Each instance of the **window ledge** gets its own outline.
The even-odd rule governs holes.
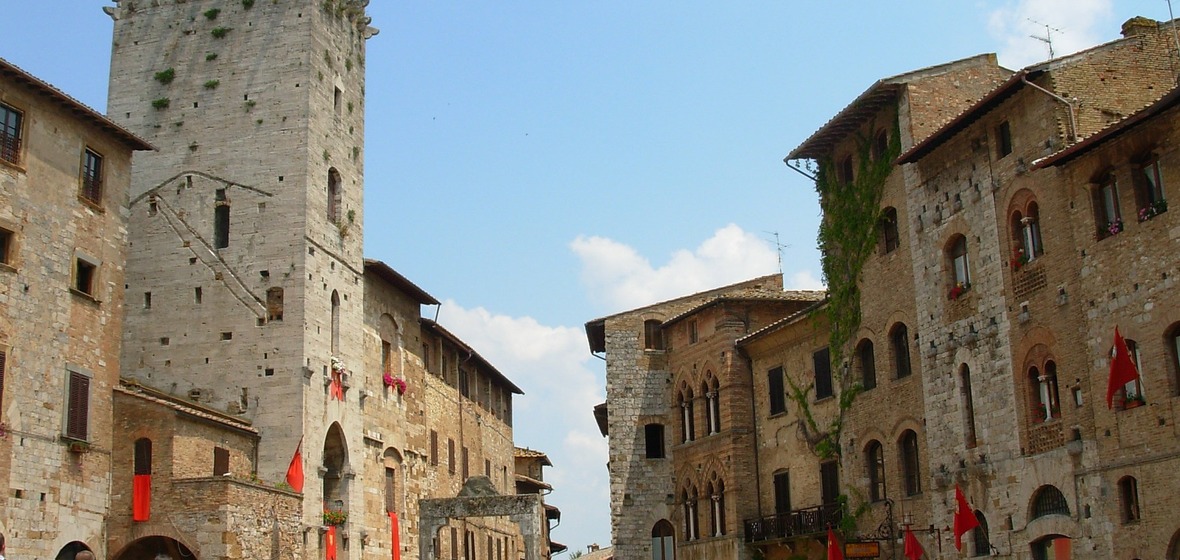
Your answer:
[[[105,209],[100,203],[87,198],[79,193],[77,199],[84,205],[88,207],[98,213],[103,214],[105,213]]]
[[[12,162],[4,159],[0,159],[0,166],[6,167],[17,171],[23,174],[27,174],[27,170],[25,166],[18,162]]]
[[[8,263],[0,262],[0,272],[4,272],[15,273],[17,272],[17,268]]]
[[[71,287],[69,289],[70,293],[77,297],[95,305],[101,305],[101,301],[91,294],[81,291]]]

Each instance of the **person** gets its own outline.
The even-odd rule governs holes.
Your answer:
[[[75,560],[95,560],[95,556],[91,551],[87,550],[81,550],[75,554]]]

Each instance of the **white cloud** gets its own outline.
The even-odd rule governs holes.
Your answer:
[[[592,297],[611,310],[629,309],[773,273],[777,268],[777,254],[770,243],[731,224],[718,230],[694,250],[680,250],[673,253],[666,264],[656,267],[629,246],[607,238],[594,236],[579,236],[569,246],[582,261],[582,279]]]
[[[605,381],[601,374],[602,362],[590,354],[584,331],[581,327],[546,326],[529,317],[516,317],[495,314],[483,308],[467,309],[449,299],[440,307],[439,322],[473,348],[526,393],[514,399],[514,441],[517,446],[528,447],[547,453],[554,465],[544,474],[555,490],[546,501],[562,509],[565,522],[573,529],[566,532],[567,538],[587,539],[589,535],[609,536],[609,500],[606,464],[608,456],[608,441],[599,433],[592,408],[605,400]]]
[[[1054,55],[1061,56],[1085,49],[1101,42],[1102,34],[1107,32],[1113,12],[1111,0],[1015,0],[992,12],[989,17],[988,27],[990,34],[998,40],[1001,46],[998,50],[999,63],[1010,68],[1020,68],[1049,58],[1048,48],[1045,42],[1031,36],[1051,37]],[[1047,31],[1045,25],[1054,28]]]
[[[804,290],[822,290],[827,288],[820,279],[815,277],[811,270],[802,270],[794,273],[784,280],[784,285],[785,289]]]

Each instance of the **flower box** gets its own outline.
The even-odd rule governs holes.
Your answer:
[[[323,522],[325,526],[341,526],[348,522],[348,512],[343,510],[325,510],[323,513]]]

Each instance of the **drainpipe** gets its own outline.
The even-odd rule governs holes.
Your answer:
[[[1070,129],[1070,141],[1074,143],[1079,141],[1077,133],[1077,125],[1074,106],[1068,100],[1028,80],[1026,76],[1022,76],[1021,81],[1025,84],[1050,96],[1065,105],[1068,109]]]

